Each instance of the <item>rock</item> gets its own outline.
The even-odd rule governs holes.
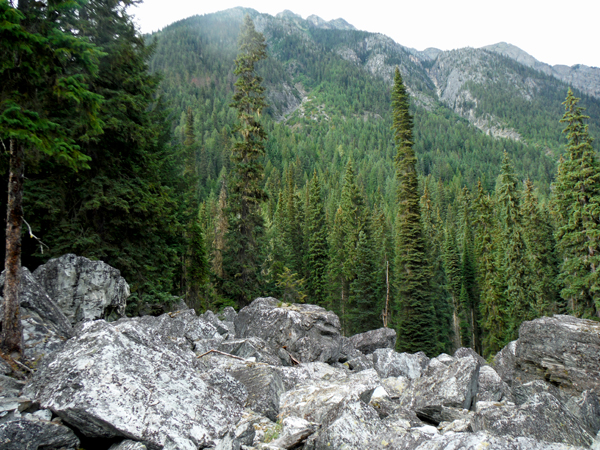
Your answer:
[[[509,386],[504,382],[493,368],[487,365],[485,365],[480,367],[478,382],[478,386],[477,401],[490,401],[497,402],[506,399],[511,400],[512,398],[511,392]]]
[[[121,442],[122,443],[112,445],[109,449],[110,450],[146,450],[147,448],[145,445],[139,442],[134,441],[130,440],[125,440]]]
[[[290,355],[286,353],[284,349],[278,348],[274,348],[262,339],[255,337],[250,337],[243,339],[233,339],[225,340],[219,343],[218,349],[224,352],[247,359],[252,358],[257,362],[261,362],[275,366],[286,365],[291,365]]]
[[[508,344],[499,352],[495,355],[492,366],[497,373],[508,386],[512,386],[514,378],[514,374],[516,362],[516,358],[515,356],[517,341],[513,341]]]
[[[229,322],[233,323],[234,322],[236,317],[237,317],[237,313],[234,309],[233,307],[229,306],[225,308],[224,308],[222,312],[218,314],[218,318],[222,321],[225,322]]]
[[[247,421],[241,421],[236,427],[234,431],[229,433],[225,438],[220,441],[214,450],[239,450],[245,446],[252,446],[256,432],[251,422]]]
[[[544,317],[531,321],[523,323],[519,331],[519,337],[515,352],[517,369],[521,378],[527,382],[529,378],[546,380],[558,385],[562,390],[578,394],[586,390],[593,390],[600,396],[600,367],[598,363],[600,352],[600,323],[590,320],[576,318],[571,316],[556,315],[552,317]]]
[[[585,391],[579,396],[569,398],[565,405],[572,414],[579,419],[581,423],[591,435],[596,436],[600,430],[600,403],[597,395],[592,391]]]
[[[42,408],[50,409],[65,422],[77,428],[86,436],[109,438],[123,436],[139,441],[152,450],[169,446],[183,450],[209,446],[224,436],[242,414],[241,405],[226,392],[202,379],[196,372],[196,355],[164,335],[155,335],[156,328],[140,326],[143,320],[123,320],[115,323],[100,321],[86,323],[75,337],[69,340],[62,349],[52,354],[46,364],[39,369],[24,390],[24,394],[39,401]]]
[[[349,338],[350,343],[358,350],[364,354],[368,354],[372,353],[376,350],[385,348],[394,349],[396,344],[396,331],[391,328],[384,327],[379,329],[368,331],[364,333],[354,335]]]
[[[416,411],[418,417],[436,425],[445,420],[442,414],[443,407],[466,409],[471,409],[474,398],[478,390],[479,363],[472,358],[453,359],[452,363],[448,365],[442,363],[436,358],[431,361],[424,374],[416,380],[411,390],[411,396],[410,407]]]
[[[248,393],[246,402],[246,406],[256,412],[265,416],[275,422],[279,413],[279,404],[280,396],[284,391],[284,387],[280,373],[274,368],[266,365],[258,364],[248,364],[234,369],[230,374],[244,385]]]
[[[22,418],[2,423],[0,423],[0,450],[37,450],[38,448],[49,449],[78,449],[80,442],[72,430],[63,425],[44,420],[30,419]]]
[[[303,304],[283,304],[272,298],[258,298],[239,312],[234,322],[237,337],[242,338],[254,336],[262,339],[275,348],[285,348],[298,362],[306,362],[319,361],[332,363],[338,361],[340,353],[340,325],[339,318],[333,313],[315,305]]]
[[[211,310],[205,312],[202,316],[203,319],[210,323],[216,328],[220,335],[225,336],[229,335],[235,338],[235,328],[233,322],[224,322],[219,319]]]
[[[403,353],[400,354],[390,349],[379,349],[374,351],[373,356],[373,366],[381,378],[404,376],[410,379],[415,379],[420,377],[423,371],[429,362],[429,359],[422,351],[415,354]]]
[[[302,384],[293,389],[282,394],[280,398],[280,414],[282,418],[291,417],[299,417],[311,422],[322,423],[326,416],[344,402],[352,400],[360,401],[360,395],[379,386],[379,379],[375,371],[371,369],[354,374],[345,379],[338,381],[320,381],[310,384]]]
[[[357,357],[364,356],[363,353],[356,349],[348,337],[341,336],[340,343],[340,351],[339,362],[344,363],[349,360]]]
[[[328,412],[321,423],[321,428],[309,437],[304,447],[305,450],[330,449],[365,449],[370,447],[382,433],[386,430],[373,408],[360,401],[347,399]]]
[[[57,258],[51,259],[45,264],[38,267],[33,273],[34,277],[56,303],[73,326],[77,322],[101,319],[124,317],[126,301],[130,293],[129,286],[121,276],[120,271],[101,261],[94,261],[71,254],[67,254]]]
[[[25,382],[13,378],[5,375],[0,375],[0,397],[19,397],[20,393],[25,385]]]
[[[445,353],[441,353],[441,354],[431,360],[430,363],[432,362],[439,365],[440,364],[448,366],[455,362],[455,358]]]
[[[451,432],[453,433],[468,432],[472,431],[470,418],[466,419],[458,419],[451,422],[441,422],[438,426],[438,430],[443,434]]]
[[[38,361],[45,356],[62,347],[65,341],[72,335],[73,331],[71,324],[59,308],[48,295],[42,285],[38,282],[27,268],[23,267],[21,271],[21,284],[19,292],[20,312],[23,329],[24,351],[25,358],[31,361]],[[0,317],[3,317],[3,309],[4,299],[0,296]],[[4,271],[0,276],[0,292],[4,287]]]
[[[550,394],[556,398],[562,400],[561,394],[558,388],[550,384],[540,380],[535,380],[524,384],[513,387],[512,392],[514,401],[516,405],[521,405],[532,399],[536,395],[542,393],[546,393]]]
[[[272,442],[274,446],[286,449],[290,449],[297,448],[306,441],[306,439],[310,436],[319,428],[318,424],[309,422],[303,419],[295,417],[288,417],[283,420],[283,429],[280,437]]]
[[[372,447],[378,450],[478,450],[486,449],[493,450],[577,450],[581,448],[568,445],[543,442],[539,442],[529,438],[520,437],[516,438],[508,436],[504,437],[493,436],[483,432],[474,433],[452,432],[441,435],[431,435],[419,430],[413,430],[408,434],[397,436],[389,436],[387,440],[383,439],[377,445]]]
[[[312,362],[289,367],[284,367],[278,368],[284,384],[285,391],[291,390],[298,386],[305,384],[317,384],[321,381],[335,382],[336,381],[346,380],[348,377],[347,373],[339,368],[335,368],[330,365],[320,362]]]
[[[485,431],[490,434],[497,436],[525,437],[541,441],[561,443],[577,446],[590,446],[593,441],[592,436],[580,425],[578,420],[553,396],[548,393],[540,393],[535,395],[525,403],[519,406],[496,404],[487,404],[476,412],[472,420],[472,427],[474,431]]]
[[[470,348],[461,347],[456,350],[453,356],[454,358],[458,358],[471,357],[478,361],[481,367],[487,365],[487,363],[485,359],[481,356],[474,350]]]
[[[354,372],[359,372],[364,370],[373,369],[373,362],[372,358],[368,358],[373,355],[364,355],[360,355],[352,358],[343,363],[344,367],[345,365],[349,371]]]

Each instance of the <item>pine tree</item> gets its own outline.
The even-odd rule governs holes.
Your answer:
[[[429,282],[431,273],[426,258],[420,211],[416,168],[417,160],[413,149],[412,134],[412,117],[409,111],[409,99],[398,68],[396,68],[392,94],[393,128],[397,154],[395,158],[396,178],[398,184],[397,199],[398,210],[395,229],[396,239],[396,256],[395,267],[396,277],[395,322],[398,335],[397,348],[402,351],[413,352],[421,350],[432,356],[436,349],[438,327],[435,321],[435,315]]]
[[[307,224],[308,247],[307,269],[309,274],[308,283],[311,302],[324,306],[326,295],[326,270],[328,263],[328,253],[327,236],[326,219],[323,202],[321,196],[321,186],[319,178],[315,170],[310,185],[310,195],[306,218]]]
[[[350,330],[352,334],[359,333],[378,328],[380,318],[381,304],[376,297],[376,286],[373,247],[371,241],[365,229],[359,232],[359,237],[356,248],[355,277],[350,284],[350,290],[349,301],[351,324]]]
[[[189,240],[187,258],[186,279],[186,285],[187,289],[186,296],[186,303],[197,311],[203,313],[209,308],[207,302],[202,303],[203,295],[203,289],[208,280],[209,272],[209,264],[206,249],[204,235],[204,231],[201,224],[203,222],[202,217],[199,217],[192,222],[189,234]],[[204,213],[201,210],[200,214]]]
[[[263,220],[260,210],[260,204],[268,197],[261,186],[264,171],[261,160],[265,153],[265,142],[267,135],[259,120],[262,113],[267,107],[263,87],[261,86],[262,78],[257,75],[256,64],[267,57],[265,37],[256,31],[251,18],[247,15],[244,20],[240,33],[239,44],[239,53],[235,63],[236,67],[234,73],[238,76],[231,106],[237,111],[238,124],[235,129],[240,138],[234,143],[231,156],[232,167],[229,183],[229,227],[227,241],[227,264],[223,265],[227,273],[223,285],[226,295],[236,301],[240,307],[248,304],[259,291],[260,254],[259,239],[263,232]]]
[[[561,120],[566,126],[563,132],[567,134],[567,148],[565,158],[561,160],[554,189],[553,205],[558,225],[556,233],[556,239],[562,262],[560,268],[559,280],[564,286],[561,292],[562,298],[567,301],[570,313],[582,317],[600,316],[600,284],[598,278],[598,268],[600,264],[600,164],[592,146],[592,142],[585,120],[589,118],[583,114],[584,109],[578,105],[579,101],[569,88],[565,103],[565,114]]]
[[[446,282],[446,288],[450,296],[453,315],[452,326],[453,349],[455,350],[463,345],[461,326],[465,319],[465,312],[461,300],[461,287],[464,285],[461,272],[460,262],[460,258],[457,247],[454,228],[451,223],[447,223],[444,232],[445,237],[443,248],[444,250],[442,259]]]

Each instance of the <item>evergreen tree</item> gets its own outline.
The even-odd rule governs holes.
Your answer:
[[[32,156],[39,151],[73,168],[90,167],[86,164],[90,158],[83,154],[76,140],[87,140],[102,130],[97,115],[101,97],[90,90],[88,84],[97,73],[100,52],[85,35],[76,20],[81,5],[73,2],[57,1],[51,3],[19,1],[16,8],[4,0],[0,4],[0,131],[0,140],[9,143],[10,149],[5,262],[6,276],[4,292],[4,314],[0,339],[0,348],[8,354],[23,355],[23,341],[19,308],[19,298],[21,258],[21,231],[23,220],[22,206],[25,158]]]
[[[189,240],[187,257],[186,284],[187,289],[186,296],[186,303],[198,312],[205,312],[209,306],[206,301],[202,302],[203,298],[207,298],[203,295],[203,289],[208,280],[209,272],[209,264],[207,256],[204,236],[204,232],[202,228],[202,217],[199,217],[192,222],[189,234]],[[203,210],[199,213],[203,214]]]
[[[365,230],[360,230],[356,250],[355,273],[355,277],[350,284],[350,293],[349,297],[351,325],[350,329],[353,334],[359,333],[378,328],[380,319],[381,303],[377,298],[373,249],[371,240]]]
[[[259,120],[262,113],[267,107],[263,87],[261,86],[262,78],[257,75],[256,64],[267,57],[265,39],[263,35],[257,32],[250,17],[246,16],[240,32],[238,57],[235,62],[236,88],[231,106],[237,111],[238,123],[235,129],[240,138],[234,143],[231,156],[232,166],[229,183],[229,225],[227,241],[227,262],[224,266],[227,273],[223,284],[223,288],[227,296],[235,300],[240,307],[248,304],[259,291],[260,248],[258,244],[263,231],[263,220],[260,210],[260,204],[268,197],[261,186],[264,171],[261,160],[265,153],[265,142],[267,135]]]
[[[565,114],[561,120],[566,126],[564,130],[568,142],[565,158],[561,160],[555,185],[553,203],[558,225],[556,239],[561,258],[560,274],[559,279],[564,286],[561,292],[562,298],[567,301],[570,313],[582,317],[600,316],[600,284],[598,278],[598,268],[600,264],[600,164],[592,146],[592,142],[585,120],[589,118],[583,114],[584,109],[578,105],[579,101],[569,89],[565,103]]]
[[[437,327],[430,286],[430,269],[426,259],[425,248],[421,219],[416,168],[417,160],[413,149],[412,132],[412,117],[409,111],[409,99],[398,68],[396,68],[392,93],[393,125],[394,137],[397,151],[395,159],[397,186],[397,206],[398,210],[395,229],[396,239],[396,257],[395,266],[396,278],[395,321],[398,336],[397,347],[400,351],[415,352],[421,350],[430,355],[435,354],[437,339]]]
[[[321,183],[315,170],[310,185],[310,196],[306,219],[307,223],[308,249],[307,268],[309,275],[308,281],[311,302],[324,306],[326,295],[326,270],[328,262],[328,253],[327,236],[326,219],[323,202],[321,196]]]
[[[444,232],[445,236],[443,248],[443,266],[445,274],[446,284],[446,288],[450,296],[452,306],[453,318],[452,323],[453,325],[452,329],[453,349],[455,350],[463,345],[461,329],[461,325],[466,319],[463,305],[461,302],[461,287],[464,285],[461,272],[460,261],[460,257],[457,247],[454,228],[451,223],[447,223]]]

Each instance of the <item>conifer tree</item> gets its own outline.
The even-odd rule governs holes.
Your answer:
[[[570,313],[582,317],[600,316],[600,285],[598,277],[600,262],[600,167],[585,120],[589,118],[583,114],[584,109],[578,105],[579,100],[569,88],[565,103],[565,114],[561,120],[566,126],[563,132],[567,134],[567,144],[566,155],[561,161],[554,189],[553,205],[558,225],[556,233],[556,239],[561,258],[559,281],[563,284],[561,295],[568,304]]]
[[[417,161],[413,147],[412,117],[409,111],[409,98],[398,68],[396,68],[392,93],[393,129],[396,148],[395,164],[398,189],[397,194],[397,211],[395,230],[396,241],[395,270],[396,277],[395,322],[398,335],[397,347],[400,351],[415,352],[421,350],[430,355],[435,354],[438,328],[435,322],[435,313],[431,296],[430,279],[431,272],[426,259],[425,248],[421,219],[416,168]]]
[[[460,263],[460,258],[457,247],[454,228],[451,224],[447,223],[444,232],[445,237],[443,248],[443,266],[445,274],[446,284],[446,288],[450,296],[452,306],[453,318],[452,337],[453,349],[455,350],[463,345],[461,329],[461,325],[465,320],[465,312],[461,300],[461,289],[464,284],[462,277]]]
[[[363,332],[377,328],[380,318],[381,304],[376,297],[376,286],[374,260],[372,244],[366,229],[359,231],[359,237],[356,248],[355,277],[350,284],[349,306],[351,311],[349,315],[351,319],[351,325],[350,329],[353,334]]]
[[[310,194],[306,220],[307,224],[308,247],[307,268],[309,274],[308,283],[311,302],[324,306],[326,295],[326,270],[328,262],[327,230],[326,225],[326,219],[323,202],[321,196],[321,184],[315,169],[313,177],[310,183]]]
[[[237,111],[238,123],[234,130],[239,136],[232,149],[231,157],[232,167],[228,184],[229,194],[229,227],[227,241],[227,262],[224,266],[227,273],[223,285],[226,295],[237,302],[240,307],[249,303],[259,290],[260,254],[259,239],[263,232],[263,220],[260,210],[260,204],[268,197],[260,185],[264,172],[261,160],[265,153],[265,142],[267,135],[260,121],[260,116],[267,106],[261,77],[257,75],[256,64],[267,57],[265,39],[263,35],[256,31],[251,18],[247,15],[244,20],[240,33],[239,44],[239,53],[235,63],[236,67],[234,73],[238,76],[231,106]]]

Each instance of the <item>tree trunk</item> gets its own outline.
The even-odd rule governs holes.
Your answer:
[[[24,168],[24,153],[22,144],[10,140],[10,171],[8,187],[6,244],[4,298],[4,313],[0,346],[5,353],[12,355],[16,353],[20,358],[23,353],[23,337],[20,317],[19,294],[21,279],[21,231],[23,220],[22,200],[23,194]]]

